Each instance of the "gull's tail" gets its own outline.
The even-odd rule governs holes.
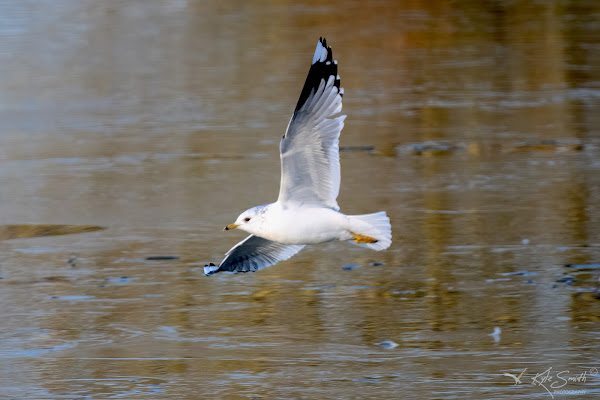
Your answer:
[[[392,237],[390,221],[385,212],[381,211],[376,213],[360,215],[354,215],[348,216],[350,220],[350,230],[354,238],[352,240],[354,244],[372,249],[378,251],[386,249],[390,246]]]

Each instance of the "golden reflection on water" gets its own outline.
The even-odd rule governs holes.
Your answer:
[[[0,210],[0,300],[2,304],[0,392],[10,398],[397,398],[524,398],[545,394],[540,387],[514,385],[502,372],[584,369],[597,364],[598,268],[600,257],[600,147],[598,2],[428,2],[262,3],[182,0],[170,2],[44,2],[0,5]],[[275,200],[279,182],[278,142],[301,87],[316,39],[325,34],[340,65],[347,119],[341,140],[342,185],[339,202],[347,214],[387,210],[393,222],[394,242],[388,252],[375,253],[337,243],[308,248],[290,260],[255,274],[203,277],[202,264],[216,261],[243,236],[219,230],[243,209]],[[600,380],[592,377],[581,388],[591,397],[600,391]],[[376,344],[388,339],[399,345],[387,351]],[[498,344],[488,335],[498,326],[503,330]],[[587,268],[573,269],[564,264],[584,264]],[[344,264],[359,264],[358,268],[343,270]]]
[[[103,227],[90,225],[42,225],[15,224],[13,225],[8,225],[0,226],[0,240],[18,239],[39,237],[60,235],[75,234],[88,232],[92,232],[104,229]]]

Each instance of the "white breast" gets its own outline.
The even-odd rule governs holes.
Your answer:
[[[348,219],[345,215],[331,209],[323,208],[307,208],[303,207],[283,208],[277,203],[273,203],[265,216],[265,220],[260,229],[256,234],[266,239],[288,244],[313,244],[336,240],[349,240],[351,236],[348,231],[349,225]]]

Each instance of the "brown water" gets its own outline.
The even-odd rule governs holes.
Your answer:
[[[126,1],[46,1],[0,2],[0,258],[0,398],[13,399],[499,399],[568,397],[554,389],[575,391],[567,398],[588,399],[600,395],[600,301],[597,296],[600,256],[600,5],[595,1],[396,2],[308,2]],[[291,259],[254,274],[203,276],[202,265],[218,261],[244,234],[220,230],[244,209],[276,200],[279,181],[278,143],[299,94],[318,38],[325,34],[340,64],[347,118],[341,141],[342,185],[339,203],[348,214],[386,210],[392,219],[394,239],[391,249],[376,253],[341,242],[310,247]],[[378,343],[388,340],[399,345],[385,350]],[[502,373],[521,374],[521,385]],[[489,335],[497,326],[503,330],[498,340]]]

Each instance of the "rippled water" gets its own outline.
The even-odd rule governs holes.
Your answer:
[[[59,1],[0,2],[0,397],[10,399],[196,399],[200,398],[497,399],[566,397],[591,398],[600,394],[599,296],[600,260],[600,6],[594,1],[540,2],[422,2],[256,3],[251,2]],[[338,203],[349,214],[388,210],[395,239],[388,251],[372,252],[340,242],[310,247],[288,261],[253,274],[203,276],[202,265],[219,260],[244,234],[220,230],[245,208],[275,200],[279,182],[278,142],[295,104],[317,39],[325,34],[340,65],[347,121],[341,139],[342,186]]]

